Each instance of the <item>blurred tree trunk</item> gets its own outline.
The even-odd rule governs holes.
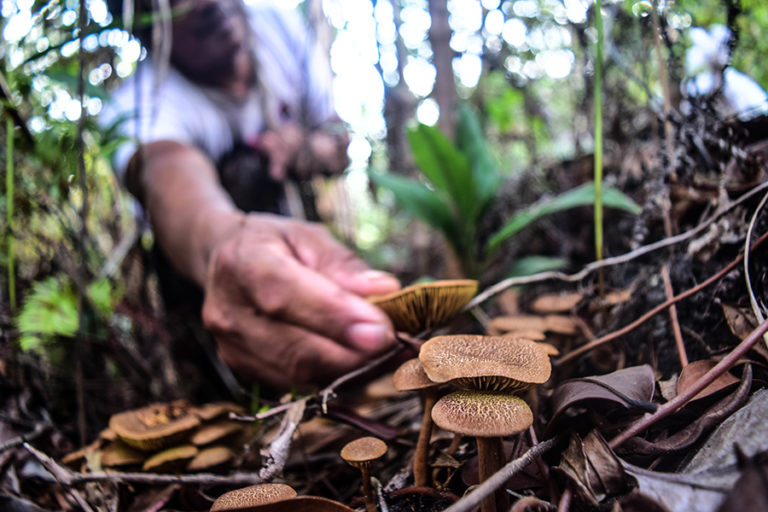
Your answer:
[[[431,26],[429,32],[429,39],[433,52],[433,63],[436,69],[436,80],[433,94],[439,106],[440,114],[438,124],[441,129],[452,141],[455,127],[456,93],[452,62],[454,53],[450,46],[450,40],[452,33],[449,23],[449,14],[447,6],[447,0],[429,0],[428,5],[431,18]]]

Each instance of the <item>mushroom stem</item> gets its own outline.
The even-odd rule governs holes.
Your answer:
[[[478,479],[481,484],[500,469],[503,465],[503,447],[501,437],[477,437],[476,439],[478,450]],[[481,512],[487,512],[506,511],[509,509],[509,500],[505,490],[502,488],[484,500],[481,505]]]
[[[437,399],[437,392],[433,389],[426,389],[423,394],[424,400],[422,421],[414,456],[414,463],[413,467],[414,481],[414,486],[429,486],[429,464],[428,460],[429,454],[429,447],[433,426],[431,411]]]
[[[362,465],[360,468],[362,483],[362,488],[367,512],[377,512],[376,501],[373,492],[371,481],[370,472],[367,465]]]

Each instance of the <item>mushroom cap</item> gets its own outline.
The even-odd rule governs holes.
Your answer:
[[[430,380],[440,383],[451,381],[462,387],[489,390],[509,390],[522,389],[548,381],[551,371],[551,363],[546,351],[535,342],[529,340],[504,336],[455,335],[434,337],[423,344],[420,350],[419,358],[426,373]]]
[[[353,466],[358,467],[370,464],[371,462],[384,456],[387,451],[387,445],[382,440],[370,436],[366,436],[347,443],[342,449],[340,455],[347,463]]]
[[[147,453],[136,449],[118,440],[107,445],[101,450],[100,459],[101,465],[105,467],[115,467],[135,465],[139,465],[144,462],[148,455]]]
[[[404,362],[394,373],[392,379],[394,387],[399,391],[407,391],[423,389],[437,386],[438,384],[430,380],[426,374],[418,358],[414,358]]]
[[[223,401],[221,402],[212,402],[204,404],[198,407],[194,407],[190,409],[190,413],[198,417],[203,421],[209,421],[229,414],[230,413],[244,414],[245,410],[243,407],[235,403]]]
[[[210,470],[213,468],[218,468],[224,465],[234,457],[234,453],[229,447],[222,445],[216,445],[200,450],[189,462],[186,468],[188,472],[195,472],[205,470]]]
[[[533,415],[528,405],[519,397],[505,393],[486,392],[462,390],[451,393],[438,400],[432,410],[432,418],[435,424],[445,430],[456,433],[476,437],[503,437],[518,433],[528,428],[533,422]]]
[[[192,445],[188,445],[175,446],[156,453],[143,462],[142,470],[148,472],[171,472],[175,473],[183,470],[188,462],[198,454],[198,448]]]
[[[203,425],[191,435],[190,440],[191,443],[198,446],[204,446],[212,443],[225,441],[244,433],[246,429],[242,423],[226,420],[221,420],[210,424]]]
[[[274,483],[266,483],[253,485],[224,493],[215,500],[210,509],[210,512],[230,512],[243,510],[247,510],[260,505],[264,505],[294,498],[297,494],[295,490],[286,484]]]
[[[170,446],[185,436],[200,424],[200,420],[189,412],[187,404],[180,402],[154,404],[143,408],[121,412],[112,416],[109,422],[109,427],[117,436],[121,440],[128,445],[143,451],[155,451]]]
[[[384,295],[368,297],[368,300],[383,310],[388,315],[396,330],[414,334],[429,328],[441,326],[453,318],[474,296],[477,292],[478,282],[474,280],[460,279],[462,280],[441,280],[408,286],[396,292]]]

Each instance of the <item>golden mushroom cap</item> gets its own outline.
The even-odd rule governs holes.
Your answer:
[[[387,314],[396,330],[414,334],[429,328],[441,326],[451,320],[477,293],[478,282],[474,280],[460,279],[462,280],[441,280],[408,286],[396,292],[384,295],[368,297],[368,300],[380,308]]]
[[[296,497],[297,493],[293,488],[285,484],[275,483],[267,483],[263,484],[257,484],[227,492],[218,497],[212,505],[209,512],[231,512],[245,510],[261,505],[264,505],[290,499]]]
[[[165,449],[153,455],[145,460],[141,469],[146,472],[175,473],[180,472],[187,464],[191,460],[200,452],[196,446],[186,444]]]
[[[220,467],[224,465],[234,458],[234,453],[229,447],[222,445],[216,445],[202,449],[188,462],[186,469],[189,472],[197,472],[205,470],[209,470]]]
[[[502,437],[516,434],[528,428],[533,422],[533,415],[527,403],[517,396],[503,393],[484,392],[463,390],[451,393],[438,400],[432,410],[432,418],[435,424],[447,431],[475,437]]]
[[[342,449],[340,455],[348,464],[357,467],[367,465],[385,455],[387,451],[387,445],[381,440],[374,437],[369,436],[356,439],[346,444]]]
[[[451,381],[462,387],[484,390],[508,390],[523,389],[532,385],[544,383],[549,379],[551,372],[551,364],[547,352],[534,341],[504,336],[455,335],[434,337],[423,344],[420,350],[419,359],[429,379],[439,383]]]
[[[190,436],[190,442],[195,445],[199,446],[203,446],[233,438],[245,432],[245,427],[242,423],[226,420],[222,420],[209,424],[203,425]]]
[[[418,358],[414,358],[404,362],[394,373],[392,379],[394,387],[399,391],[407,391],[423,389],[437,386],[438,384],[430,380],[426,374]]]
[[[181,439],[200,424],[200,420],[195,416],[189,413],[188,405],[182,402],[154,404],[143,408],[121,412],[112,416],[109,422],[109,428],[115,433],[118,438],[128,445],[143,451],[156,451],[171,445]]]

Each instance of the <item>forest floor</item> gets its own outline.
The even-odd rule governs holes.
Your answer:
[[[768,435],[768,354],[764,314],[768,279],[765,150],[765,119],[748,123],[699,126],[693,121],[680,124],[680,145],[667,154],[658,140],[627,142],[608,165],[611,182],[645,207],[639,216],[606,212],[606,260],[592,264],[591,214],[561,213],[529,230],[518,246],[570,257],[570,273],[550,272],[523,279],[485,280],[465,315],[440,330],[411,338],[357,375],[349,375],[314,394],[285,396],[252,404],[223,368],[197,366],[207,345],[189,338],[183,351],[168,340],[181,337],[157,318],[156,292],[143,276],[127,282],[126,302],[117,311],[135,325],[129,336],[115,323],[104,341],[86,344],[68,372],[27,356],[14,360],[5,352],[0,360],[0,509],[18,512],[49,510],[136,511],[151,510],[205,511],[222,492],[261,482],[286,482],[301,496],[321,496],[363,510],[360,473],[339,458],[343,445],[362,436],[375,436],[388,444],[387,453],[371,466],[379,510],[475,510],[481,498],[501,489],[515,512],[585,510],[739,512],[768,509],[767,471]],[[534,424],[519,435],[504,437],[503,469],[478,487],[478,449],[473,437],[457,437],[436,427],[430,440],[428,486],[414,486],[412,464],[423,408],[417,393],[395,391],[390,377],[394,362],[417,356],[418,346],[433,334],[509,334],[544,340],[552,351],[552,374],[546,383],[520,393],[533,411]],[[167,402],[184,400],[151,412],[157,422],[192,414],[198,422],[228,424],[229,450],[220,465],[180,473],[182,455],[155,470],[141,471],[146,454],[115,463],[114,433],[106,430],[111,415],[155,402]],[[550,170],[551,181],[565,190],[580,176],[564,164]],[[200,411],[203,403],[238,401],[215,420]],[[311,510],[305,502],[288,504],[278,510]],[[190,433],[175,443],[190,446]],[[120,369],[118,380],[105,361]],[[125,265],[140,264],[135,254]],[[190,328],[183,336],[199,336]]]

